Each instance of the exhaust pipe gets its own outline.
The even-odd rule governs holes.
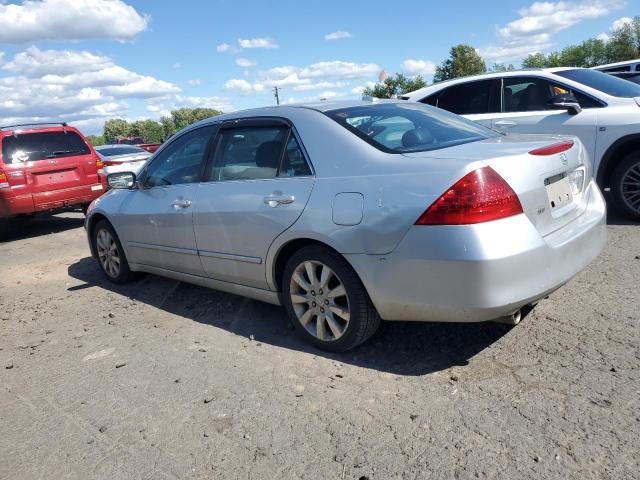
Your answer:
[[[498,323],[514,326],[519,324],[522,319],[522,309],[521,311],[520,309],[510,315],[502,317],[499,318],[494,321]]]

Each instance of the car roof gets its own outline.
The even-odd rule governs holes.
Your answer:
[[[95,146],[94,149],[98,150],[102,149],[113,148],[119,149],[117,148],[135,148],[143,151],[147,151],[136,145],[118,144],[103,144],[105,145]]]

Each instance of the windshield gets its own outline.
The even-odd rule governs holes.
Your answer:
[[[55,131],[53,132],[23,133],[4,137],[2,141],[2,158],[5,163],[17,163],[73,156],[90,154],[90,149],[84,141],[77,133],[70,131]]]
[[[400,153],[426,151],[440,149],[460,144],[483,140],[499,134],[464,118],[427,105],[407,102],[408,103],[384,103],[346,108],[325,112],[328,116],[353,133],[382,151],[390,153]]]
[[[555,72],[556,75],[575,81],[600,91],[611,96],[627,98],[636,97],[640,97],[640,86],[633,83],[599,71],[587,69],[575,69]]]
[[[101,155],[106,156],[112,156],[129,154],[133,154],[148,153],[144,149],[137,147],[109,147],[105,148],[97,147],[96,149]]]

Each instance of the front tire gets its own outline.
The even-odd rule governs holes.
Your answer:
[[[611,177],[611,189],[614,202],[618,210],[626,216],[636,221],[640,221],[640,152],[635,152],[628,155],[614,170]]]
[[[105,220],[101,220],[96,225],[94,229],[92,238],[94,250],[99,266],[109,281],[118,284],[127,283],[133,279],[133,274],[129,267],[124,250],[115,231],[109,222]]]
[[[328,248],[318,245],[312,245],[295,252],[286,264],[282,280],[283,303],[296,330],[309,342],[321,349],[337,352],[343,352],[353,348],[369,339],[376,331],[380,323],[380,318],[357,274],[342,256]]]

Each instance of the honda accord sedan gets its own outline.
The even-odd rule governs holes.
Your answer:
[[[108,176],[112,190],[91,204],[85,224],[92,253],[109,281],[128,282],[136,271],[156,274],[284,306],[296,329],[310,342],[329,351],[345,351],[369,339],[382,320],[473,322],[500,319],[518,323],[520,310],[537,302],[573,277],[601,252],[606,240],[604,200],[593,179],[585,149],[577,138],[547,135],[502,135],[451,113],[424,104],[392,101],[384,102],[336,102],[263,108],[214,117],[186,128],[162,146],[138,174],[123,172]]]

